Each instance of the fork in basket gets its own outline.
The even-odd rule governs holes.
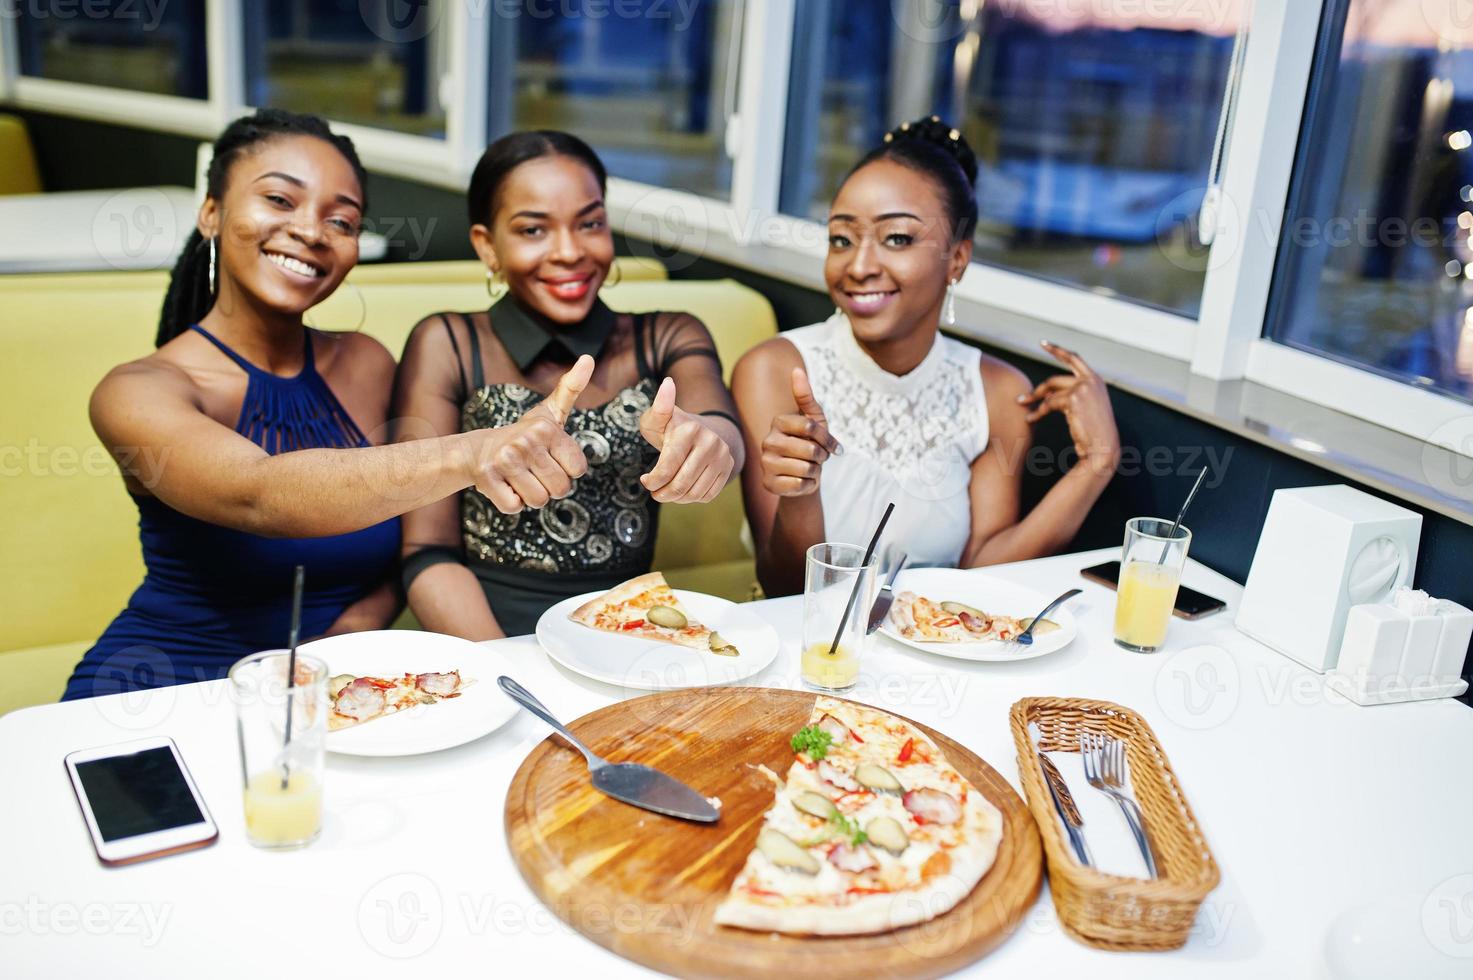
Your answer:
[[[1137,804],[1127,791],[1127,766],[1124,754],[1124,743],[1117,739],[1090,733],[1080,733],[1080,752],[1087,780],[1092,787],[1115,800],[1120,807],[1140,850],[1151,878],[1159,877],[1155,859],[1144,827],[1142,814]]]

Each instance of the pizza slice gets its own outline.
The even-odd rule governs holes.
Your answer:
[[[847,935],[883,932],[923,922],[947,912],[965,898],[993,864],[1003,833],[1002,814],[947,761],[939,747],[915,726],[883,711],[825,696],[817,697],[808,725],[792,736],[795,758],[785,780],[780,780],[753,849],[713,918],[721,925],[802,935]]]
[[[333,676],[329,683],[329,696],[332,708],[328,725],[329,731],[341,730],[421,704],[432,704],[459,696],[464,688],[475,682],[461,677],[459,670],[449,672],[407,673],[396,679],[341,674]]]
[[[1023,621],[1010,616],[990,614],[969,605],[954,601],[938,602],[909,591],[897,593],[891,608],[890,619],[901,637],[920,642],[951,643],[1014,639],[1026,629]],[[1039,632],[1044,632],[1041,622]]]
[[[568,616],[573,621],[597,630],[670,643],[727,656],[738,656],[737,649],[699,621],[686,609],[660,572],[654,571],[629,580],[578,607]]]

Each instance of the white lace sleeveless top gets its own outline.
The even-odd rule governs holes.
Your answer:
[[[828,321],[782,333],[801,354],[816,397],[844,451],[824,463],[820,484],[826,540],[866,545],[889,500],[896,504],[885,534],[887,552],[906,551],[912,565],[956,566],[970,535],[970,465],[987,447],[989,428],[978,350],[941,335],[920,365],[904,376],[891,375],[876,364],[854,339],[847,317],[837,311]]]

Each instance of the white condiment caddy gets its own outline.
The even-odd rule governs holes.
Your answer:
[[[1473,611],[1449,600],[1434,598],[1421,591],[1402,587],[1386,602],[1355,605],[1348,612],[1336,667],[1327,680],[1331,687],[1357,703],[1367,705],[1460,696],[1469,686],[1460,674],[1473,634]]]

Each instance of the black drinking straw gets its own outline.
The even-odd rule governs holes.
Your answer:
[[[296,658],[301,622],[301,611],[304,586],[304,565],[295,565],[291,621],[290,625],[289,644],[290,649],[287,676],[286,716],[283,746],[283,774],[280,788],[284,791],[288,788],[289,774],[289,763],[285,754],[291,740],[293,696]]]
[[[890,501],[875,531],[859,567],[861,572],[856,577],[854,585],[843,615],[838,625],[834,639],[828,652],[828,656],[833,656],[836,650],[844,628],[856,602],[862,578],[862,571],[870,562],[878,542],[889,518],[894,508],[894,503]]]
[[[1157,564],[1163,564],[1168,554],[1171,542],[1175,540],[1175,536],[1187,510],[1201,486],[1208,468],[1204,467],[1200,473],[1185,500],[1169,532]]]

